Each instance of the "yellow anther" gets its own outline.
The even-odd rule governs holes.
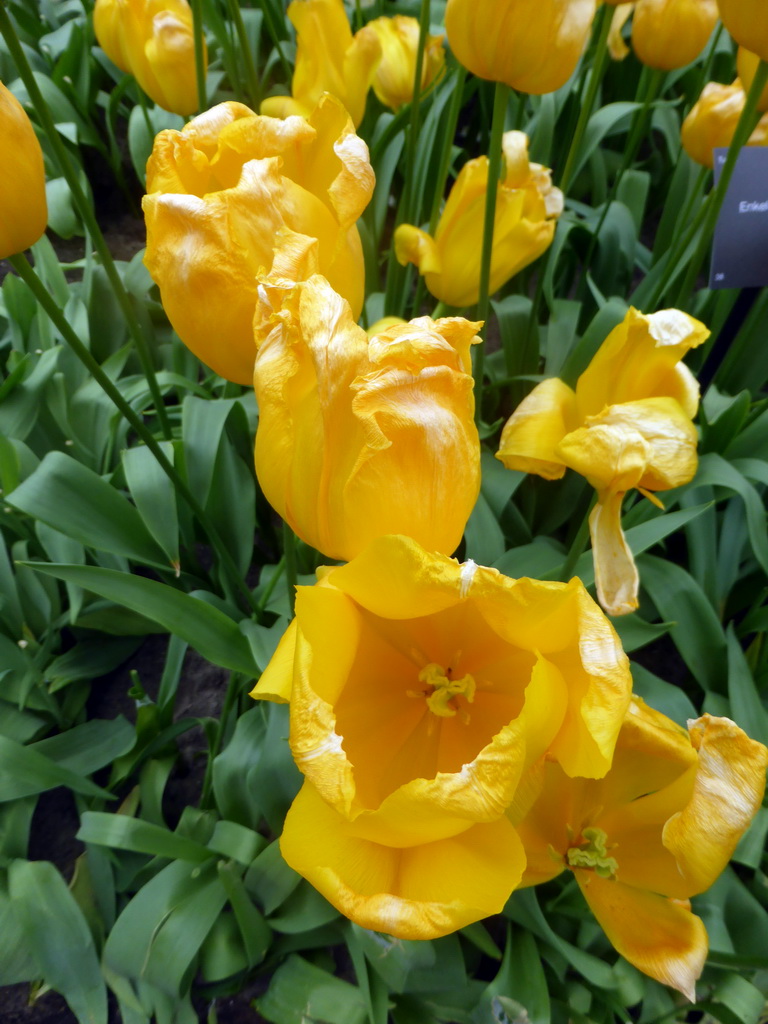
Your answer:
[[[446,672],[439,664],[431,663],[423,668],[419,674],[419,681],[425,684],[426,688],[423,692],[430,710],[434,714],[441,717],[454,717],[457,713],[458,709],[455,703],[456,698],[463,697],[468,703],[472,703],[475,695],[476,685],[474,678],[469,674],[457,680],[452,679],[450,667]],[[461,717],[468,720],[465,712]]]
[[[618,870],[618,864],[615,858],[608,856],[607,834],[599,828],[589,827],[582,831],[582,845],[568,848],[567,855],[567,863],[572,867],[592,869],[601,877],[614,879]]]

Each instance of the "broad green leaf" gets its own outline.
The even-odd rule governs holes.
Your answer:
[[[258,677],[260,670],[253,660],[248,642],[234,621],[209,605],[162,583],[108,569],[89,566],[66,565],[47,563],[29,563],[36,570],[82,587],[155,621],[168,631],[186,641],[212,663],[239,672],[250,678]]]
[[[206,847],[157,825],[122,814],[112,814],[85,811],[81,817],[81,825],[77,838],[84,842],[163,857],[199,863],[213,857],[212,851]]]
[[[256,1005],[259,1012],[265,1019],[276,1024],[305,1024],[308,1020],[316,1024],[364,1024],[366,1017],[365,999],[359,989],[293,954],[277,970],[273,976],[267,993],[257,1001]]]
[[[688,719],[698,718],[698,712],[682,688],[660,678],[643,666],[631,661],[631,668],[633,683],[633,692],[654,708],[684,727]]]
[[[112,486],[76,460],[58,452],[49,452],[34,474],[21,484],[6,500],[15,507],[78,541],[88,547],[118,554],[142,563],[162,567],[167,565],[162,552],[149,533],[136,509]]]
[[[728,693],[732,717],[750,737],[764,744],[768,744],[768,713],[757,690],[753,676],[732,624],[727,630],[728,658]]]
[[[96,785],[82,775],[69,769],[30,747],[26,747],[7,737],[0,736],[0,802],[17,799],[64,785],[85,796],[113,799],[111,794]]]
[[[29,751],[40,754],[54,761],[61,767],[81,775],[88,775],[104,767],[131,749],[135,742],[135,728],[124,717],[119,716],[114,719],[92,719],[57,735],[42,740],[27,747]]]
[[[179,567],[179,547],[176,493],[173,485],[153,454],[147,447],[135,447],[122,452],[123,468],[127,483],[138,512],[149,532],[165,553],[171,565]],[[174,448],[170,442],[162,442],[160,446],[167,459],[173,464]]]

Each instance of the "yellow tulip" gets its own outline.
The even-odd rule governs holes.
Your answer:
[[[413,262],[425,278],[426,285],[433,296],[451,306],[464,307],[478,302],[480,265],[488,174],[488,159],[484,156],[469,161],[461,169],[448,197],[434,237],[414,225],[404,224],[396,229],[394,241],[397,259],[402,264]],[[511,130],[503,135],[503,150],[506,170],[497,195],[490,277],[490,293],[495,292],[513,276],[540,256],[551,244],[557,220],[563,208],[563,192],[552,186],[550,170],[528,160],[526,134]]]
[[[718,0],[720,16],[725,27],[737,43],[756,54],[763,60],[768,60],[768,7],[763,0]]]
[[[577,579],[567,584],[508,579],[494,570],[428,553],[407,537],[383,537],[348,565],[325,570],[317,586],[297,588],[296,616],[252,696],[290,702],[290,742],[294,759],[307,780],[288,815],[280,845],[284,858],[342,912],[363,926],[412,940],[438,937],[501,909],[522,875],[526,860],[514,827],[504,813],[516,800],[521,779],[543,756],[557,761],[568,774],[601,777],[607,772],[631,690],[628,663],[613,629]]]
[[[416,18],[397,15],[393,17],[381,17],[368,23],[370,28],[374,29],[381,45],[382,57],[373,80],[374,91],[381,102],[396,111],[403,105],[412,100],[419,39],[419,24]],[[444,37],[428,35],[424,50],[421,83],[422,92],[426,91],[443,74],[445,66],[445,53],[442,43]]]
[[[474,406],[469,350],[479,325],[456,317],[434,321],[425,317],[386,329],[372,339],[355,323],[348,304],[318,275],[301,286],[263,281],[256,334],[258,351],[253,378],[260,415],[255,447],[256,471],[265,497],[301,538],[330,558],[349,560],[376,537],[402,531],[434,550],[450,553],[457,547],[477,497],[480,481],[480,447],[473,420]]]
[[[704,88],[699,99],[684,120],[681,130],[681,141],[684,149],[692,159],[703,166],[712,168],[714,160],[713,149],[730,145],[746,99],[741,83],[738,79],[730,86],[710,81]],[[768,116],[763,116],[747,142],[751,146],[768,144]]]
[[[558,764],[544,763],[540,770],[541,793],[518,829],[528,860],[522,885],[545,882],[570,867],[595,917],[618,952],[640,970],[695,1001],[695,984],[707,956],[708,938],[702,921],[691,912],[689,898],[707,889],[719,876],[762,802],[768,753],[763,745],[751,740],[729,719],[705,715],[684,729],[634,698],[620,732],[611,771],[598,781],[568,778]]]
[[[160,288],[162,300],[172,325],[186,345],[219,374],[241,384],[251,384],[255,354],[253,324],[257,290],[257,273],[269,271],[278,260],[283,276],[298,280],[289,264],[297,251],[316,245],[319,269],[352,304],[355,317],[361,312],[364,294],[364,264],[356,221],[370,199],[375,181],[364,142],[355,135],[342,105],[331,96],[325,97],[308,120],[294,116],[283,122],[254,114],[248,107],[232,102],[221,104],[190,122],[183,130],[159,133],[147,169],[147,194],[142,202],[147,225],[146,265]]]
[[[510,469],[532,472],[552,481],[563,476],[567,466],[584,475],[599,494],[589,522],[594,558],[597,593],[601,604],[611,616],[629,613],[637,607],[638,576],[632,555],[621,528],[621,506],[625,492],[636,487],[649,498],[652,492],[679,486],[693,479],[697,464],[697,435],[692,420],[698,408],[698,383],[680,361],[688,350],[703,343],[710,333],[702,324],[678,310],[664,310],[647,316],[631,308],[624,320],[608,336],[577,383],[575,391],[555,377],[541,383],[526,397],[504,426],[497,457]]]
[[[617,61],[624,60],[630,51],[624,40],[622,32],[624,25],[631,15],[634,7],[634,2],[617,3],[613,13],[607,43],[609,52],[612,60]]]
[[[261,110],[263,114],[281,118],[294,114],[309,116],[324,92],[329,92],[343,103],[356,128],[364,116],[367,95],[382,54],[377,32],[366,24],[353,37],[342,0],[293,0],[286,13],[297,31],[297,49],[291,97],[275,96],[262,101]]]
[[[470,71],[481,78],[504,83],[519,91],[536,95],[553,92],[565,83],[573,73],[586,44],[596,7],[595,0],[448,0],[445,22],[449,43],[457,59]]]
[[[134,76],[142,90],[159,106],[185,117],[199,109],[196,76],[192,12],[187,0],[96,0],[94,11],[94,29],[98,43],[112,62],[123,71]]]
[[[739,47],[737,54],[737,69],[740,81],[745,92],[748,92],[750,88],[759,64],[759,57],[743,47]],[[768,86],[766,86],[758,100],[757,109],[762,112],[768,111]]]
[[[39,240],[47,225],[47,206],[45,188],[45,174],[42,150],[29,118],[16,97],[0,81],[0,138],[4,155],[0,163],[0,260],[22,252]]]
[[[640,61],[652,68],[668,71],[683,67],[695,60],[704,49],[718,20],[717,0],[636,0],[632,26],[632,46]]]

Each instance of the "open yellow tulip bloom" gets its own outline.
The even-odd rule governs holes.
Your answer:
[[[546,754],[570,774],[600,777],[607,772],[631,687],[627,661],[611,625],[576,578],[568,584],[509,579],[492,570],[429,553],[407,537],[383,537],[347,565],[326,570],[319,585],[298,588],[295,619],[252,695],[290,701],[290,744],[295,761],[308,780],[288,814],[280,847],[287,862],[316,886],[339,909],[360,924],[404,938],[433,938],[500,910],[522,875],[526,858],[506,810],[514,804],[522,777]]]
[[[356,221],[371,197],[375,181],[364,142],[356,136],[342,104],[327,95],[308,119],[292,117],[285,121],[256,115],[248,107],[232,102],[221,104],[192,121],[181,131],[160,132],[147,167],[147,194],[142,202],[147,226],[146,266],[160,287],[163,304],[171,323],[185,344],[220,375],[242,384],[251,384],[255,354],[253,323],[257,293],[257,274],[270,271],[277,260],[282,276],[297,280],[294,254],[309,246],[315,247],[319,269],[352,305],[355,318],[363,305],[364,265]]]
[[[713,149],[730,146],[737,125],[746,101],[745,91],[737,78],[731,86],[711,81],[705,86],[698,100],[685,119],[681,128],[681,143],[691,159],[704,166],[712,168],[714,160]],[[768,115],[764,115],[760,120],[746,144],[751,146],[768,144]]]
[[[297,32],[297,49],[291,96],[272,96],[262,102],[261,109],[262,114],[281,118],[296,114],[308,117],[325,92],[329,92],[343,104],[356,128],[364,116],[367,95],[382,53],[378,35],[373,28],[366,25],[353,36],[342,0],[293,0],[286,11]]]
[[[478,494],[480,481],[480,446],[473,418],[474,406],[469,351],[479,326],[457,317],[433,321],[427,317],[389,327],[371,339],[355,322],[348,305],[321,276],[314,276],[298,287],[265,279],[262,286],[256,336],[258,351],[253,378],[260,415],[255,447],[256,471],[266,498],[301,538],[329,557],[348,560],[360,552],[374,537],[403,531],[432,549],[451,554],[459,543]]]
[[[197,91],[192,12],[187,0],[96,0],[94,11],[94,30],[99,44],[112,62],[125,72],[133,75],[141,88],[158,106],[181,115],[189,115],[200,109]]]
[[[636,0],[632,28],[632,46],[638,58],[646,65],[653,68],[668,71],[683,67],[695,60],[704,49],[718,20],[717,0]]]
[[[21,253],[39,240],[46,228],[47,214],[44,161],[41,147],[28,116],[15,96],[0,81],[0,137],[3,147],[3,156],[0,162],[0,260]]]
[[[768,60],[768,7],[763,0],[718,0],[720,15],[725,27],[737,43],[757,55],[763,60]]]
[[[595,12],[596,0],[448,0],[445,21],[450,46],[460,63],[481,78],[504,83],[519,91],[537,95],[553,92],[565,83],[573,72],[584,49]]]
[[[432,296],[449,305],[461,308],[478,302],[483,228],[488,175],[488,159],[484,156],[469,161],[462,168],[451,190],[433,238],[415,225],[403,224],[396,229],[394,240],[397,259],[403,265],[412,262],[418,267]],[[528,161],[528,138],[523,132],[511,131],[503,135],[505,174],[497,194],[490,276],[490,293],[495,292],[513,276],[540,256],[551,245],[557,220],[563,208],[563,192],[552,186],[549,168]]]
[[[585,476],[598,492],[598,501],[589,520],[599,601],[610,615],[628,614],[637,607],[638,577],[634,561],[621,529],[621,505],[625,492],[635,487],[646,493],[680,486],[693,478],[697,464],[697,434],[692,422],[698,407],[698,384],[680,360],[688,350],[703,343],[710,333],[702,324],[678,310],[665,310],[647,316],[631,308],[623,322],[611,332],[579,379],[575,391],[556,378],[542,382],[526,397],[504,426],[497,456],[508,468],[535,473],[551,481],[563,476],[568,466]]]
[[[419,40],[419,23],[415,18],[398,15],[394,17],[381,17],[368,23],[369,27],[375,30],[382,48],[382,57],[373,80],[374,91],[381,102],[395,111],[412,100]],[[445,51],[442,44],[444,37],[428,35],[425,43],[421,80],[421,91],[425,91],[443,75],[445,65]]]
[[[611,771],[599,781],[568,778],[559,766],[548,762],[540,768],[541,793],[518,830],[526,851],[527,865],[523,885],[544,882],[570,867],[589,905],[614,947],[640,970],[695,1000],[695,984],[706,958],[708,942],[703,922],[690,911],[689,898],[706,890],[722,872],[762,801],[768,752],[763,745],[751,740],[729,719],[706,716],[689,723],[688,732],[635,697],[620,732]]]

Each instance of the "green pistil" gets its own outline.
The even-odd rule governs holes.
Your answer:
[[[582,835],[582,845],[569,848],[567,852],[567,861],[570,867],[593,869],[600,877],[615,879],[618,868],[618,864],[615,858],[608,856],[607,847],[607,834],[599,828],[590,827],[583,830]]]

